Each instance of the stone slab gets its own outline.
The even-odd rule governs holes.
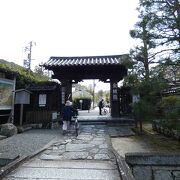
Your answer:
[[[84,135],[80,135],[76,138],[80,140],[84,140],[88,141],[92,140],[93,136],[91,135],[86,135],[82,134]]]
[[[132,136],[136,134],[131,130],[132,129],[128,126],[124,126],[122,127],[108,127],[108,131],[110,136],[113,137],[123,137]]]
[[[98,147],[101,149],[107,149],[109,147],[108,144],[105,143],[101,145]]]
[[[94,159],[99,160],[109,160],[111,158],[107,155],[109,154],[96,154],[94,157]]]
[[[56,161],[50,160],[46,161],[38,160],[36,158],[36,160],[29,162],[23,164],[24,167],[34,167],[50,168],[54,167],[55,168],[67,168],[71,169],[75,168],[80,169],[95,169],[108,170],[112,170],[117,168],[115,164],[109,161],[104,162],[104,161],[86,161]]]
[[[133,170],[133,174],[135,178],[136,179],[141,180],[145,180],[145,176],[146,178],[146,180],[152,180],[152,172],[151,168],[147,166],[148,167],[144,166],[146,167],[136,166],[138,167],[134,167]]]
[[[92,146],[97,145],[103,145],[104,142],[102,141],[91,141],[90,144],[94,145]]]
[[[95,154],[98,153],[99,149],[98,148],[94,148],[92,149],[88,152],[93,153]]]
[[[86,169],[68,169],[50,168],[35,168],[25,167],[21,167],[17,171],[13,173],[8,175],[7,178],[15,178],[19,179],[24,178],[31,179],[36,178],[41,179],[63,179],[72,180],[76,179],[81,180],[105,180],[120,180],[119,173],[117,170],[104,170]]]
[[[6,136],[0,135],[0,140],[6,139],[8,137]]]
[[[63,156],[55,154],[54,155],[50,154],[51,155],[46,154],[42,154],[40,157],[41,160],[62,160],[63,158]]]
[[[63,159],[66,159],[64,160],[69,159],[75,160],[82,159],[86,159],[88,157],[89,153],[87,152],[65,152],[63,155]]]
[[[105,141],[106,139],[102,137],[97,137],[92,140],[94,141]]]
[[[76,151],[83,151],[89,149],[87,148],[92,148],[96,145],[92,144],[67,144],[66,147],[66,151],[71,151],[69,152]]]
[[[154,174],[154,180],[173,180],[173,176],[172,178],[171,173],[170,171],[158,170],[160,171],[155,171]]]

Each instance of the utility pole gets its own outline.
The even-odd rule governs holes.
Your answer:
[[[25,47],[25,53],[27,51],[28,52],[27,59],[24,60],[24,67],[26,67],[30,72],[31,68],[32,54],[32,49],[33,45],[36,45],[36,42],[32,41],[30,41],[28,46]]]

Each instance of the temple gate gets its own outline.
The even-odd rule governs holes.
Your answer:
[[[77,83],[83,80],[84,79],[98,79],[103,82],[106,83],[110,83],[110,94],[111,112],[111,116],[114,117],[119,117],[120,115],[120,100],[118,92],[118,87],[117,83],[124,78],[127,74],[127,69],[123,63],[129,56],[127,54],[125,55],[100,56],[94,56],[72,57],[50,57],[50,59],[45,63],[42,65],[46,68],[44,69],[52,70],[54,74],[51,78],[57,79],[61,82],[62,90],[61,98],[62,100],[61,105],[65,104],[65,101],[71,97],[69,97],[72,93],[72,85],[73,83]]]

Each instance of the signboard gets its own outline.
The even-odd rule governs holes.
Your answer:
[[[62,87],[61,100],[62,102],[60,103],[65,104],[65,87]]]
[[[0,78],[0,110],[5,110],[12,109],[13,99],[13,92],[15,84],[15,81],[7,79],[4,79]]]
[[[136,103],[138,103],[140,100],[140,95],[133,95],[133,104]]]
[[[112,100],[114,101],[118,101],[118,89],[117,91],[118,88],[117,83],[115,83],[113,84],[112,95]]]
[[[30,104],[30,91],[28,91],[24,89],[18,89],[20,90],[16,90],[15,93],[15,104]]]
[[[39,94],[39,107],[45,107],[46,106],[46,102],[47,96],[46,94]]]

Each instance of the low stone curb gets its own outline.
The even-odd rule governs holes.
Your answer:
[[[121,156],[113,149],[113,152],[116,158],[116,161],[120,175],[122,180],[135,180],[134,176],[133,176],[131,171],[128,165],[123,157]]]
[[[125,156],[126,162],[131,165],[148,165],[165,166],[175,166],[179,167],[180,165],[180,153],[164,153],[148,152],[146,153],[137,152],[133,153],[126,153]]]
[[[132,171],[135,178],[139,180],[144,180],[145,176],[146,178],[146,180],[163,180],[178,180],[180,176],[180,154],[168,153],[143,153],[137,152],[135,153],[126,153],[125,155],[125,159],[128,164],[131,168]]]
[[[53,140],[51,141],[42,148],[36,151],[30,155],[25,156],[25,155],[16,159],[12,162],[8,164],[0,169],[0,179],[1,179],[8,174],[18,167],[19,165],[32,158],[44,151],[51,146],[51,145],[55,143],[55,140]]]

